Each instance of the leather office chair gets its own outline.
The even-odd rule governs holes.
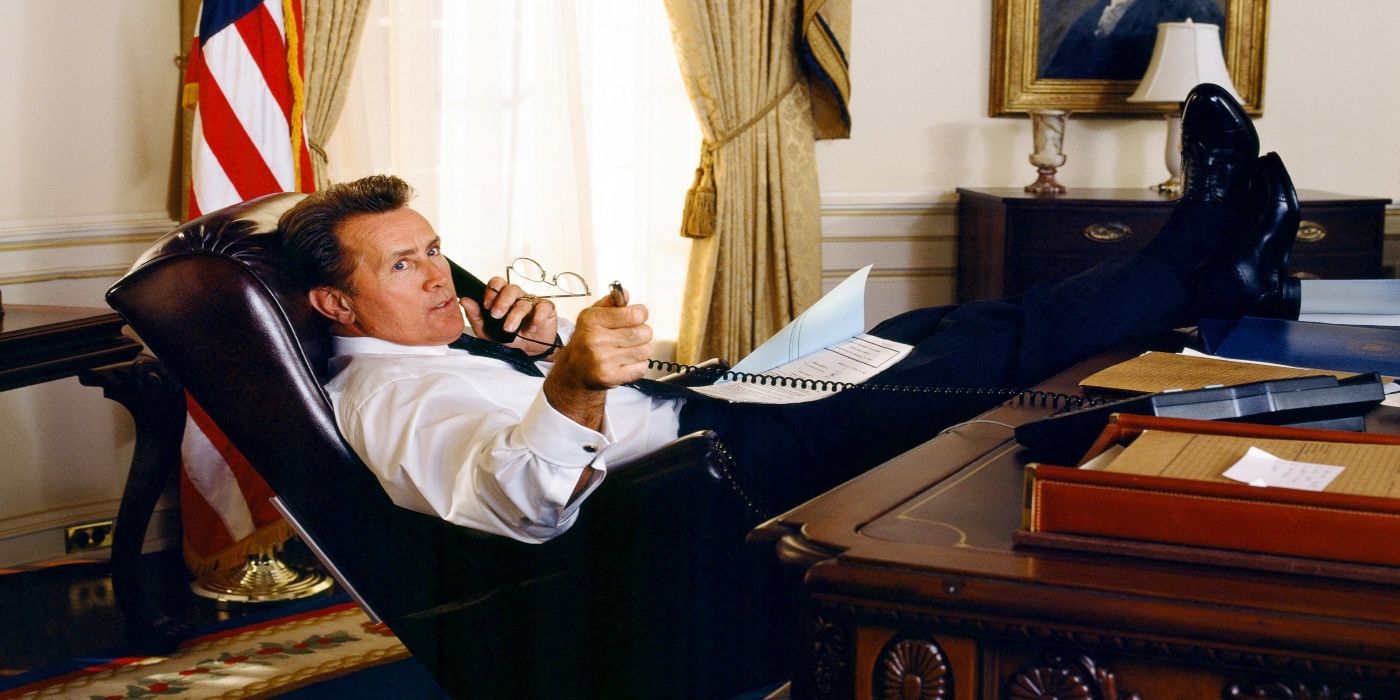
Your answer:
[[[288,193],[252,200],[193,220],[158,240],[111,289],[106,297],[271,486],[315,550],[365,606],[389,626],[448,692],[459,697],[725,697],[779,679],[776,631],[764,620],[787,615],[772,557],[743,545],[744,533],[760,519],[733,480],[727,453],[711,433],[692,434],[610,476],[585,505],[572,530],[546,544],[532,545],[469,530],[394,505],[340,435],[323,386],[330,342],[327,328],[281,265],[276,219],[302,196]]]

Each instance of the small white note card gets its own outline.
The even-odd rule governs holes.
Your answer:
[[[1225,477],[1254,486],[1280,487],[1314,491],[1322,491],[1343,471],[1344,467],[1300,462],[1282,459],[1256,447],[1250,447],[1243,457],[1223,473]]]

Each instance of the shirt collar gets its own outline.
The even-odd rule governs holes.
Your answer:
[[[449,348],[445,345],[423,346],[414,346],[402,345],[378,338],[366,336],[354,337],[348,337],[332,335],[333,356],[365,354],[429,355],[431,356],[446,355]]]

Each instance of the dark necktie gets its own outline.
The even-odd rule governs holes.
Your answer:
[[[451,343],[448,347],[464,350],[473,355],[499,359],[509,364],[518,371],[534,377],[544,377],[543,373],[534,362],[521,350],[464,334],[458,340]],[[708,398],[683,386],[642,378],[628,385],[651,397],[664,399],[697,398]]]
[[[521,350],[490,341],[463,334],[456,342],[450,343],[448,347],[464,350],[473,355],[494,358],[504,361],[520,372],[535,377],[544,377],[543,373],[533,361]]]

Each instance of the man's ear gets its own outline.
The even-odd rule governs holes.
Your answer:
[[[340,290],[330,287],[323,286],[312,288],[308,294],[311,305],[318,312],[338,325],[347,326],[351,325],[355,319],[353,307],[347,294]]]

